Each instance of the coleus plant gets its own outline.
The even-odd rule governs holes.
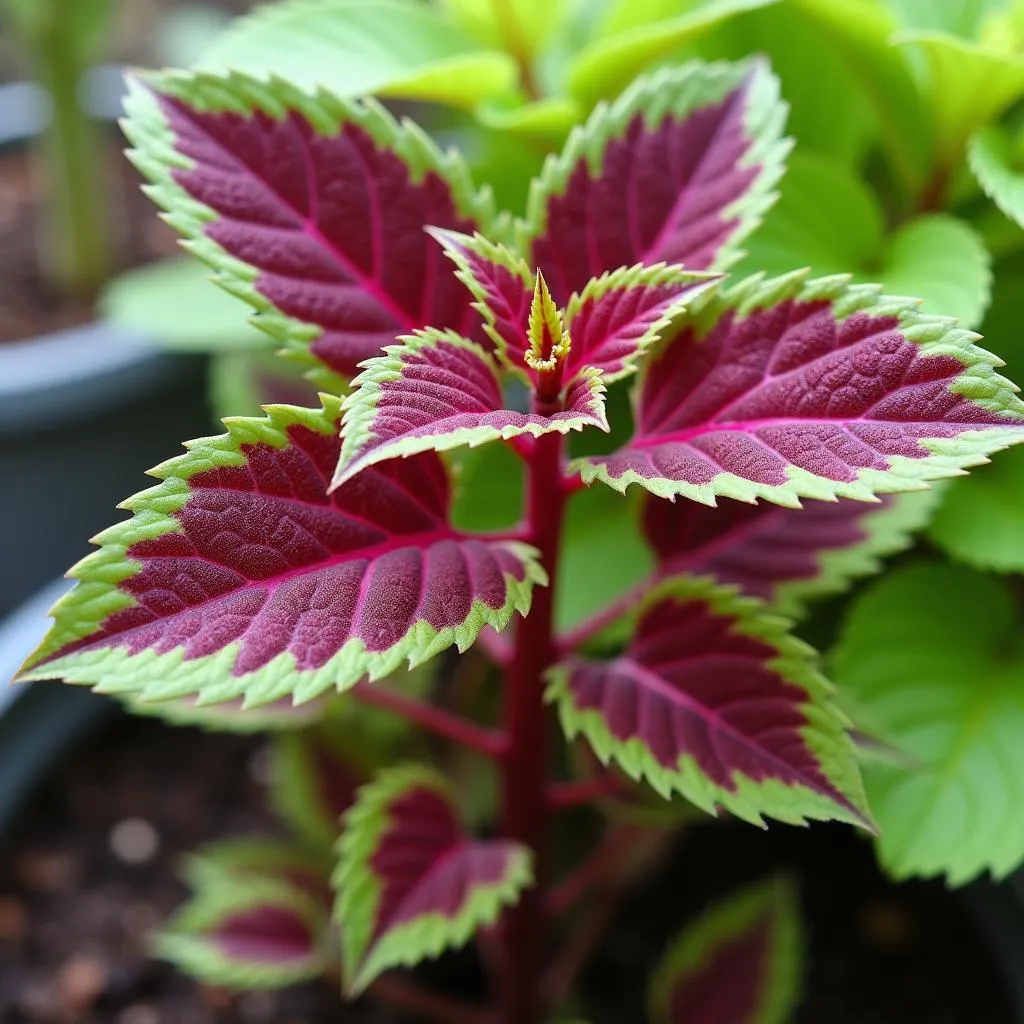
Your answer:
[[[256,307],[256,323],[307,365],[323,390],[317,408],[269,405],[262,416],[225,419],[226,434],[187,443],[187,451],[151,471],[159,483],[123,503],[133,516],[97,537],[98,549],[70,571],[78,586],[54,608],[55,626],[21,673],[25,680],[59,678],[119,696],[139,710],[217,726],[306,725],[283,740],[276,801],[297,833],[293,843],[217,846],[189,869],[196,896],[161,939],[160,951],[201,976],[230,985],[277,985],[337,973],[348,996],[371,990],[442,1020],[542,1021],[573,980],[555,953],[565,916],[595,883],[630,874],[636,823],[627,816],[589,860],[565,876],[551,846],[560,813],[597,801],[616,819],[647,790],[712,814],[724,811],[756,824],[833,819],[874,830],[847,724],[813,650],[795,636],[789,613],[868,570],[923,520],[915,493],[1024,438],[1024,408],[971,332],[841,275],[814,279],[806,271],[728,282],[726,272],[771,200],[788,148],[776,81],[763,61],[675,66],[641,78],[576,129],[533,184],[526,218],[499,215],[458,158],[376,104],[235,73],[158,73],[134,82],[125,125],[153,196],[224,286]],[[687,930],[651,980],[654,1021],[708,1020],[783,1021],[796,1000],[796,924],[788,887],[745,893]],[[647,579],[568,629],[555,622],[557,594],[588,584],[563,572],[568,523],[590,484],[605,489],[625,518],[642,495],[638,525],[654,557]],[[459,454],[475,446],[505,447],[524,467],[527,495],[511,528],[473,531],[453,521]],[[475,938],[493,978],[493,1015],[420,989],[396,972]],[[450,702],[400,672],[475,645],[499,671],[499,702]],[[412,761],[416,732],[434,733],[494,767],[496,801],[481,800],[435,749]],[[408,722],[410,733],[382,735],[364,720],[372,708]],[[632,387],[633,410],[613,423],[612,395]],[[568,451],[569,433],[609,438],[585,453]],[[550,741],[555,717],[570,745],[567,758]]]

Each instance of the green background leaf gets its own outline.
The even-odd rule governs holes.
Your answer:
[[[1024,172],[1011,140],[1004,131],[995,126],[990,126],[973,136],[969,144],[968,157],[971,169],[983,190],[1009,218],[1024,226]]]
[[[231,69],[259,77],[275,74],[306,90],[321,86],[341,96],[379,95],[433,101],[471,108],[484,99],[505,94],[516,85],[516,63],[506,54],[482,48],[441,11],[403,0],[290,0],[284,3],[261,6],[252,14],[239,20],[210,48],[200,66],[205,70]]]
[[[969,476],[952,482],[933,521],[930,536],[950,557],[973,567],[1001,572],[1024,572],[1024,449],[1016,448],[997,455],[991,465],[975,468]]]
[[[877,844],[882,863],[895,877],[945,875],[952,884],[964,883],[987,869],[999,877],[1011,871],[1024,857],[1024,744],[1024,661],[1018,615],[1012,595],[999,581],[964,568],[940,565],[916,565],[896,571],[872,586],[853,606],[832,659],[834,680],[882,741],[904,751],[916,767],[871,762],[863,766],[869,803],[881,829]]]
[[[989,255],[980,236],[968,223],[946,214],[933,214],[910,221],[892,235],[878,275],[889,293],[923,298],[922,312],[957,317],[964,328],[976,328],[981,322],[990,300],[992,277]]]
[[[273,345],[271,338],[252,324],[252,309],[248,304],[217,285],[209,268],[197,259],[188,257],[157,262],[122,274],[109,285],[101,297],[99,308],[103,316],[114,323],[143,333],[170,348],[207,352],[212,351],[269,348]]]

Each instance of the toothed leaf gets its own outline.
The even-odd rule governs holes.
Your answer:
[[[291,0],[260,6],[246,16],[235,20],[205,53],[201,65],[204,70],[222,72],[229,69],[261,78],[275,76],[308,90],[323,87],[340,96],[375,95],[445,103],[470,109],[485,98],[500,96],[514,87],[517,75],[515,62],[506,54],[482,48],[451,19],[421,3],[380,0]]]
[[[944,875],[951,884],[961,884],[987,870],[1002,878],[1024,860],[1024,817],[1016,812],[1024,800],[1024,748],[1020,743],[1024,722],[1024,661],[1021,657],[1019,619],[1015,596],[1001,581],[958,566],[918,565],[896,571],[878,582],[853,605],[832,660],[837,684],[881,741],[902,753],[904,760],[864,764],[865,784],[881,830],[877,843],[882,864],[896,877]]]
[[[763,815],[796,824],[810,818],[835,819],[864,824],[868,821],[853,748],[844,731],[845,720],[833,705],[831,687],[816,669],[814,652],[788,633],[789,622],[770,613],[758,599],[744,597],[705,578],[693,577],[669,581],[654,588],[638,606],[632,642],[620,656],[602,661],[573,657],[553,670],[547,698],[557,704],[564,730],[570,738],[583,734],[603,763],[613,762],[634,779],[644,779],[665,797],[676,791],[711,814],[720,806],[746,820],[761,824]]]
[[[995,125],[987,127],[973,136],[970,142],[968,153],[970,166],[982,189],[1006,215],[1020,225],[1024,226],[1024,172],[1007,135]]]
[[[541,52],[560,31],[569,12],[569,3],[565,0],[442,0],[443,6],[450,9],[454,18],[483,43],[519,56],[531,57]]]
[[[327,399],[323,411],[270,406],[266,417],[229,419],[227,434],[190,443],[188,452],[154,470],[161,483],[124,503],[135,515],[99,535],[100,549],[71,570],[79,585],[56,605],[54,628],[26,666],[25,679],[60,678],[140,700],[158,701],[195,696],[201,705],[244,698],[246,707],[273,703],[289,695],[299,702],[354,685],[361,677],[381,678],[402,664],[423,662],[452,644],[466,650],[486,624],[502,629],[515,610],[527,611],[533,585],[544,578],[530,549],[518,544],[467,537],[447,525],[451,487],[441,459],[432,452],[369,470],[330,495],[326,488],[339,454],[338,402]]]
[[[431,331],[407,338],[401,346],[389,346],[384,356],[366,362],[364,371],[353,381],[354,391],[345,406],[345,437],[334,485],[342,484],[374,465],[394,457],[480,444],[525,434],[537,436],[552,432],[564,433],[590,426],[608,430],[604,412],[604,388],[598,371],[586,371],[576,376],[567,387],[563,410],[547,415],[519,412],[505,407],[498,367],[480,345],[454,334]]]
[[[791,886],[782,880],[759,884],[725,898],[683,929],[656,969],[650,984],[649,999],[651,1024],[782,1024],[788,1024],[799,1005],[802,973],[802,940],[798,906]]]
[[[206,982],[233,989],[280,988],[320,977],[330,966],[329,913],[312,896],[287,883],[272,878],[252,876],[232,882],[224,878],[201,888],[158,934],[154,942],[154,954]]]
[[[1015,449],[999,456],[992,465],[980,468],[968,478],[952,482],[936,514],[930,530],[931,539],[954,559],[976,568],[1006,573],[1024,573],[1024,449]]]
[[[564,304],[592,278],[621,267],[662,262],[680,264],[691,270],[721,269],[734,261],[738,244],[754,229],[771,200],[788,146],[781,136],[785,111],[778,97],[777,82],[764,64],[691,64],[643,77],[610,106],[599,108],[585,125],[573,132],[562,154],[549,160],[530,196],[528,224],[521,227],[521,250],[532,253],[531,263],[542,271],[557,301]]]
[[[172,224],[189,239],[190,250],[213,267],[218,282],[262,313],[254,322],[302,358],[314,358],[343,377],[399,335],[427,325],[470,331],[476,321],[468,294],[449,272],[442,251],[423,231],[429,225],[469,232],[491,220],[490,202],[476,192],[458,155],[442,153],[411,123],[398,124],[373,100],[345,101],[321,92],[311,95],[281,81],[263,82],[238,74],[172,73],[133,82],[125,129],[134,146],[132,158],[153,184],[150,195],[169,212]]]
[[[343,971],[347,992],[357,994],[386,969],[410,965],[466,943],[477,929],[494,924],[503,907],[515,902],[522,890],[533,882],[529,851],[515,843],[501,840],[477,840],[464,834],[444,778],[419,764],[390,768],[360,790],[338,845],[338,862],[333,881],[337,894],[335,916],[342,929]]]
[[[918,314],[913,300],[880,296],[874,286],[852,286],[842,277],[808,280],[803,272],[772,280],[749,279],[728,292],[714,294],[683,315],[673,341],[647,360],[638,393],[635,437],[616,453],[579,460],[578,467],[586,483],[597,479],[621,491],[634,482],[661,497],[682,496],[711,504],[719,496],[796,506],[799,498],[869,498],[874,494],[920,489],[926,481],[948,476],[984,461],[988,454],[1024,439],[1024,410],[1012,385],[993,370],[998,360],[974,344],[975,337],[946,319]]]
[[[880,559],[908,547],[914,534],[928,519],[939,495],[935,490],[886,497],[879,503],[810,501],[797,510],[761,502],[752,504],[724,500],[715,508],[685,500],[669,501],[649,495],[645,496],[643,521],[645,536],[658,557],[659,575],[706,574],[771,603],[780,613],[791,616],[801,614],[809,600],[844,589],[852,580],[878,570]]]

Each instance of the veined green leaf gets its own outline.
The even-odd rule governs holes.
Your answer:
[[[1012,592],[997,580],[963,568],[940,565],[918,565],[896,571],[880,581],[854,604],[832,659],[834,679],[866,714],[882,741],[902,750],[915,765],[876,762],[863,765],[869,801],[881,829],[877,847],[884,865],[896,877],[944,875],[953,885],[965,882],[986,870],[1002,877],[1024,859],[1024,817],[1018,812],[1024,800],[1024,670],[1018,617]]]

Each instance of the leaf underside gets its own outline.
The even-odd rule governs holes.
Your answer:
[[[335,915],[342,929],[344,976],[347,992],[357,994],[382,972],[395,966],[409,966],[466,943],[476,929],[494,923],[503,907],[513,902],[532,879],[529,853],[518,844],[501,840],[476,840],[464,834],[444,778],[419,764],[388,768],[359,793],[337,846],[338,862],[333,881],[337,895]]]
[[[547,698],[558,705],[563,727],[570,738],[583,734],[604,764],[613,761],[634,779],[644,779],[665,797],[676,791],[711,814],[719,807],[759,825],[764,815],[795,824],[810,818],[834,818],[870,826],[851,744],[844,732],[845,721],[833,705],[831,689],[815,668],[813,651],[787,634],[787,621],[769,613],[760,602],[700,577],[673,579],[654,588],[640,606],[630,644],[622,655],[602,662],[575,656],[553,670]]]
[[[643,531],[658,560],[657,573],[666,577],[689,573],[709,575],[723,583],[738,585],[744,593],[763,598],[785,615],[798,615],[811,599],[842,590],[851,580],[878,570],[882,558],[908,547],[914,532],[926,524],[939,494],[934,490],[887,496],[874,504],[845,499],[834,502],[808,501],[798,510],[762,502],[751,504],[724,499],[715,508],[683,499],[672,501],[645,494],[643,509]]]
[[[945,319],[917,314],[913,300],[882,297],[874,286],[853,286],[843,276],[808,281],[804,272],[766,281],[754,277],[686,312],[677,335],[648,361],[637,392],[636,433],[617,453],[583,459],[577,463],[586,483],[597,479],[623,492],[633,482],[662,497],[682,496],[714,505],[717,495],[750,501],[762,498],[795,508],[801,498],[870,500],[875,494],[921,489],[927,481],[957,474],[1000,449],[1024,439],[1024,415],[1013,386],[994,371],[995,358],[973,344],[974,336]]]
[[[466,537],[449,526],[450,482],[440,458],[434,452],[377,466],[331,494],[326,491],[340,448],[337,400],[321,411],[269,406],[265,418],[228,420],[228,434],[190,443],[188,452],[152,471],[162,482],[123,504],[135,515],[98,536],[99,549],[71,570],[79,585],[55,607],[55,627],[25,668],[24,679],[59,678],[152,702],[194,696],[201,705],[244,698],[245,707],[269,704],[290,695],[297,703],[392,672],[404,662],[420,663],[452,644],[466,650],[486,624],[501,630],[515,611],[526,612],[533,584],[544,580],[531,550],[515,543]]]

